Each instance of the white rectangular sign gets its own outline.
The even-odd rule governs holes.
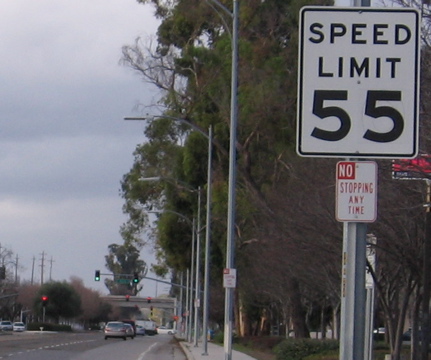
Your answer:
[[[346,161],[337,162],[336,181],[336,219],[339,221],[364,222],[374,222],[377,215],[377,164],[374,162],[360,161],[362,162]]]
[[[321,6],[321,7],[302,7],[300,15],[300,33],[298,79],[297,151],[300,156],[323,157],[411,158],[416,156],[418,147],[418,136],[420,45],[420,15],[416,9],[400,8],[373,8],[357,7],[345,8]]]
[[[223,272],[223,287],[226,288],[236,288],[236,269],[230,268],[225,268]]]

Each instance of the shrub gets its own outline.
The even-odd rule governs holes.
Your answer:
[[[274,349],[274,352],[277,360],[301,360],[308,356],[313,354],[317,354],[332,350],[335,350],[339,348],[339,342],[336,340],[329,340],[307,339],[286,339],[286,340],[277,345]]]
[[[43,331],[58,331],[67,332],[72,331],[72,329],[70,325],[53,324],[51,323],[33,322],[35,323],[29,323],[27,326],[27,330],[32,331],[40,331],[40,328],[43,328]]]
[[[218,332],[214,334],[213,341],[216,343],[223,344],[224,340],[224,333],[222,332]]]

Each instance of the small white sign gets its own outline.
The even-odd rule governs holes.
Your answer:
[[[226,269],[226,267],[223,271],[223,284],[224,288],[236,288],[236,269]]]
[[[200,306],[200,298],[196,298],[194,301],[194,304],[195,308],[199,308]]]
[[[343,161],[337,163],[336,180],[336,219],[342,222],[346,221],[355,222],[375,222],[377,214],[377,163],[364,161],[363,162]]]
[[[300,29],[298,79],[298,100],[297,151],[300,156],[318,157],[393,158],[413,158],[417,155],[419,126],[420,15],[416,9],[404,8],[385,8],[355,7],[347,8],[321,6],[302,8],[300,15]]]

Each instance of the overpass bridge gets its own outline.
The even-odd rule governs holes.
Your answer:
[[[102,300],[116,307],[129,308],[151,309],[151,308],[171,310],[175,310],[177,303],[176,298],[154,297],[145,297],[122,295],[109,295],[105,296],[101,296]]]

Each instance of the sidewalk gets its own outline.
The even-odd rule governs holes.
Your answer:
[[[203,351],[203,344],[200,342],[198,347],[195,347],[193,343],[191,343],[184,341],[179,341],[180,346],[182,347],[186,355],[188,360],[223,360],[225,357],[225,351],[223,346],[208,342],[208,355],[202,355]],[[240,352],[232,350],[232,360],[256,360],[250,356]]]

